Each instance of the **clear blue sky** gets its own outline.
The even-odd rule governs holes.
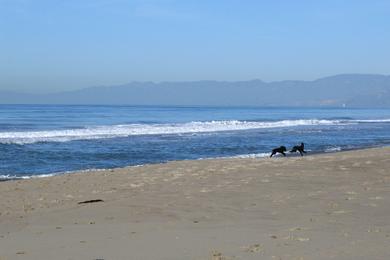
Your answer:
[[[0,0],[0,90],[15,90],[31,92],[40,92],[77,89],[90,86],[119,84],[134,81],[186,81],[207,79],[224,80],[243,80],[259,78],[268,81],[291,79],[311,80],[319,77],[342,73],[367,73],[390,74],[390,0],[328,0],[324,1],[282,0],[262,1],[240,0],[156,0],[152,1],[116,0]]]

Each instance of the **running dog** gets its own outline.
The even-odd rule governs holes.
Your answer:
[[[306,154],[306,151],[304,151],[304,143],[300,143],[302,144],[298,146],[294,146],[290,152],[291,153],[299,152],[302,157],[305,152]]]
[[[280,147],[273,149],[271,154],[270,157],[271,157],[276,154],[279,153],[283,154],[285,157],[286,155],[285,153],[287,150],[285,146],[280,146]]]

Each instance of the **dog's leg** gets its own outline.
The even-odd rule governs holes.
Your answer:
[[[285,156],[287,155],[283,152],[280,152]]]
[[[272,157],[275,153],[276,152],[272,152],[270,156],[271,159]]]

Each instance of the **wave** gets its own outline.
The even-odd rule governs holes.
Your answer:
[[[101,139],[144,135],[177,134],[199,133],[246,130],[257,129],[303,126],[332,125],[344,125],[362,123],[377,123],[390,122],[390,119],[372,120],[336,120],[300,119],[298,120],[264,121],[239,121],[235,120],[223,121],[217,121],[195,122],[171,124],[130,124],[124,125],[102,126],[91,127],[79,129],[36,131],[0,132],[0,144],[30,144],[40,142],[65,142],[79,140]]]
[[[243,159],[251,159],[260,158],[269,157],[271,153],[269,152],[267,153],[259,153],[243,154],[237,155],[225,157],[221,157],[223,158],[230,159],[236,159],[234,158]]]
[[[42,178],[51,177],[64,174],[83,173],[94,172],[98,172],[112,170],[112,168],[92,168],[88,169],[74,170],[68,171],[64,171],[51,173],[41,174],[21,175],[1,174],[0,175],[0,182],[2,181],[15,180],[21,180],[38,178]],[[141,165],[133,165],[130,167],[139,167],[144,165],[139,164]]]
[[[390,119],[364,119],[366,120],[362,119],[358,119],[360,120],[345,120],[352,123],[390,123]]]
[[[326,148],[324,152],[326,153],[335,152],[342,151],[342,148],[338,146],[334,147],[330,147]]]
[[[30,175],[21,176],[6,174],[0,175],[0,181],[17,180],[21,180],[35,178],[41,178],[50,177],[58,175],[57,173],[52,173],[54,174],[48,174]]]

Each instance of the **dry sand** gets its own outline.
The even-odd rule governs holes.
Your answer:
[[[390,147],[301,157],[253,159],[229,159],[176,162],[95,172],[70,174],[46,178],[4,182],[0,183],[0,259],[87,259],[91,260],[100,259],[111,260],[116,259],[302,259],[390,259]],[[78,202],[100,198],[103,202],[80,204]]]

